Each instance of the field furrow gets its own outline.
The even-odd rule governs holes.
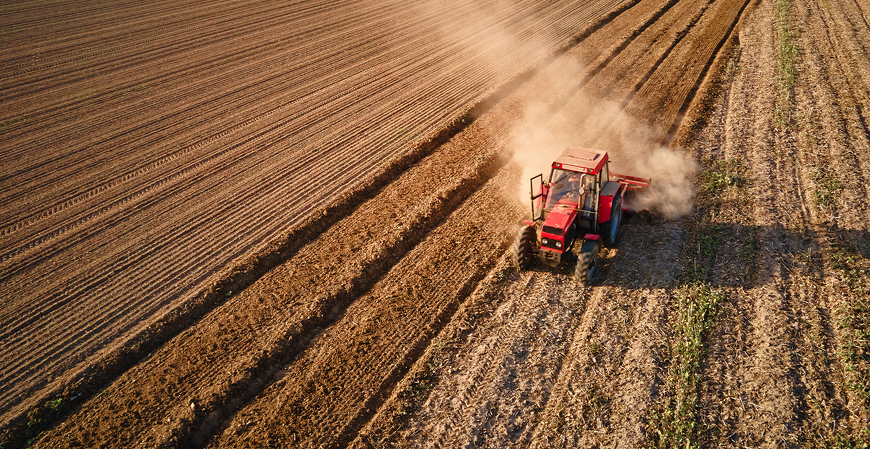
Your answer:
[[[371,417],[397,380],[402,377],[419,353],[451,318],[455,310],[492,266],[492,262],[502,253],[521,208],[515,205],[512,210],[506,210],[499,198],[509,196],[508,187],[514,185],[518,170],[504,170],[471,197],[397,264],[367,293],[353,302],[337,321],[314,337],[310,345],[276,376],[277,380],[248,405],[234,415],[226,430],[209,446],[230,447],[268,445],[278,441],[289,441],[299,445],[346,445]],[[457,274],[447,278],[441,276],[442,271]]]

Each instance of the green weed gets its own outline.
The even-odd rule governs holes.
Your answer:
[[[723,193],[731,188],[743,187],[748,184],[748,169],[742,161],[735,159],[713,160],[715,159],[705,159],[700,162],[705,168],[699,175],[701,191],[718,198]]]
[[[698,448],[698,433],[700,429],[698,413],[698,402],[702,385],[701,360],[706,349],[704,341],[719,315],[719,305],[724,299],[724,292],[712,288],[708,283],[697,283],[684,286],[677,300],[677,316],[674,322],[675,339],[671,347],[672,370],[670,376],[674,383],[671,394],[666,396],[665,401],[660,411],[653,416],[656,426],[656,440],[653,446],[662,448],[667,447]]]
[[[581,419],[583,428],[588,430],[598,428],[606,425],[607,409],[611,401],[597,386],[593,385],[582,389],[582,394],[584,398],[583,404],[579,412]]]
[[[820,206],[829,207],[835,203],[836,195],[843,188],[837,177],[825,168],[819,168],[814,174],[814,178],[817,188],[815,192],[815,203]]]
[[[558,432],[567,424],[567,420],[565,414],[566,409],[562,406],[557,413],[552,416],[549,423],[551,429]]]
[[[587,344],[587,350],[590,357],[590,358],[594,358],[597,357],[601,350],[601,347],[599,343],[595,342],[591,342]]]
[[[753,227],[744,235],[734,236],[734,228],[713,221],[726,205],[726,201],[732,202],[747,196],[740,189],[749,185],[749,168],[737,159],[712,160],[706,159],[701,161],[704,170],[699,174],[699,192],[697,203],[702,210],[701,219],[693,225],[688,255],[691,259],[682,273],[672,321],[673,334],[668,359],[670,366],[669,380],[663,389],[662,399],[649,419],[652,447],[667,448],[673,447],[690,448],[699,447],[699,435],[702,425],[699,419],[699,404],[703,380],[701,363],[706,350],[706,340],[720,314],[720,303],[724,301],[724,292],[711,286],[709,282],[722,242],[735,239],[741,246],[741,259],[757,254],[758,246]]]
[[[838,325],[844,332],[837,352],[845,372],[846,388],[851,391],[863,402],[865,406],[870,407],[870,304],[868,300],[867,289],[862,274],[857,265],[857,252],[848,242],[836,242],[832,247],[831,261],[833,269],[838,273],[841,280],[846,286],[848,291],[846,300],[842,302],[837,312],[839,317]]]
[[[704,229],[698,238],[699,242],[699,252],[701,256],[712,257],[716,255],[716,252],[722,240],[722,227],[714,225]]]
[[[424,395],[431,389],[431,385],[426,379],[416,380],[416,381],[412,382],[411,391],[411,395],[419,397]]]
[[[708,211],[707,221],[712,221],[713,217],[721,212],[722,206],[729,202],[742,206],[748,206],[751,199],[745,188],[750,185],[750,170],[743,162],[737,159],[702,159],[701,163],[704,168],[698,175],[699,185],[699,193],[696,200],[699,207]]]
[[[740,54],[740,46],[741,45],[737,44],[732,51],[731,57],[729,58],[725,68],[725,73],[727,77],[733,76],[737,71],[739,67],[739,63],[738,59]]]
[[[28,416],[28,420],[27,424],[26,424],[28,428],[32,428],[37,426],[42,423],[42,418],[39,417],[38,413],[34,413],[32,410],[27,416]]]
[[[826,445],[827,448],[836,449],[867,449],[870,445],[865,441],[857,441],[851,437],[842,435],[838,433],[833,440],[827,442]]]
[[[26,116],[16,116],[18,117],[13,117],[0,123],[0,135],[23,127],[30,121],[30,117]]]
[[[777,68],[775,78],[778,93],[774,114],[774,120],[777,125],[784,127],[790,127],[795,108],[793,98],[791,94],[796,78],[795,66],[799,59],[799,53],[794,41],[799,34],[792,30],[789,21],[789,17],[792,4],[792,0],[777,0],[775,6],[775,18],[777,29],[778,46],[777,51]]]
[[[696,262],[685,270],[682,276],[682,280],[684,284],[688,284],[705,282],[712,270],[703,261],[699,264]]]

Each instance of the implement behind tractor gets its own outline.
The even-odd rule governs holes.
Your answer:
[[[568,147],[552,164],[549,181],[545,183],[541,174],[531,178],[532,221],[524,220],[513,248],[514,263],[522,270],[530,268],[537,259],[550,266],[577,261],[573,275],[579,283],[586,285],[596,277],[599,267],[598,253],[602,244],[610,246],[616,242],[624,211],[633,212],[624,205],[626,195],[649,187],[651,180],[609,172],[609,158],[606,152],[576,147]]]

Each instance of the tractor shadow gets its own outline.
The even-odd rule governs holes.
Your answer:
[[[835,226],[825,226],[796,230],[781,226],[749,226],[733,223],[716,223],[703,229],[691,231],[685,220],[664,220],[635,214],[625,221],[615,247],[602,249],[599,254],[603,267],[592,286],[610,286],[632,289],[669,289],[689,280],[699,280],[717,287],[754,287],[768,284],[775,272],[779,278],[799,272],[820,279],[833,275],[831,266],[837,265],[839,270],[851,267],[859,271],[870,267],[870,233],[865,229],[848,229]],[[532,269],[569,275],[573,274],[573,264],[556,269],[538,264]]]

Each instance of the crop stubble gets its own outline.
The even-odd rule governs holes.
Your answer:
[[[845,240],[861,248],[866,258],[866,150],[869,137],[861,116],[862,104],[854,95],[867,89],[856,61],[863,52],[859,28],[848,29],[846,15],[861,16],[857,3],[795,2],[788,18],[800,55],[796,85],[789,92],[792,118],[779,126],[770,117],[777,100],[777,84],[771,74],[777,71],[777,47],[783,39],[771,33],[775,20],[773,5],[760,5],[755,20],[742,29],[733,80],[714,116],[722,117],[721,123],[707,130],[698,156],[744,161],[749,169],[746,202],[730,204],[718,211],[717,225],[739,236],[752,234],[759,244],[759,260],[751,265],[753,276],[740,284],[723,276],[724,267],[716,270],[731,300],[710,354],[707,376],[711,381],[707,392],[709,441],[748,445],[790,444],[823,448],[832,443],[865,440],[867,405],[848,392],[849,373],[845,373],[839,354],[844,337],[841,308],[849,296],[833,266],[831,246]],[[830,205],[817,201],[819,172],[830,173],[849,187],[836,193]],[[722,249],[718,253],[723,260],[736,260]],[[839,38],[852,49],[837,48]],[[854,59],[855,65],[830,63]]]

